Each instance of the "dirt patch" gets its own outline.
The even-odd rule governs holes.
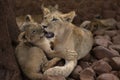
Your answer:
[[[17,16],[19,16],[29,14],[39,15],[42,14],[41,8],[41,4],[44,3],[46,7],[48,5],[53,5],[58,4],[59,6],[60,11],[64,12],[68,12],[74,10],[76,11],[77,15],[75,19],[74,18],[74,23],[78,25],[82,22],[82,21],[90,19],[88,20],[90,20],[94,18],[95,16],[99,15],[103,18],[112,18],[110,17],[117,19],[115,20],[120,20],[120,0],[105,0],[107,1],[101,0],[24,0],[26,1],[22,0],[14,0],[16,1],[15,5],[16,3],[16,9],[15,7],[16,15]]]

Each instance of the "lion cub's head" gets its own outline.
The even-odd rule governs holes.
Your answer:
[[[69,13],[64,14],[61,12],[57,10],[59,9],[55,8],[50,8],[42,7],[43,13],[44,15],[43,20],[41,24],[41,25],[45,30],[49,32],[52,32],[56,35],[60,35],[58,33],[59,31],[63,31],[62,28],[65,28],[65,24],[67,27],[67,24],[71,24],[71,23],[73,20],[75,16],[76,15],[74,11],[69,12]]]
[[[95,19],[93,20],[89,23],[85,25],[87,26],[84,26],[84,28],[93,32],[94,32],[103,28],[105,28],[105,27],[100,21],[100,20]]]
[[[116,27],[116,20],[112,19],[113,18],[110,18],[106,19],[94,19],[91,21],[85,21],[79,26],[82,27],[91,31],[94,32],[100,30],[98,31],[103,30],[109,30],[117,28]]]
[[[29,42],[34,43],[42,39],[44,39],[42,38],[46,36],[44,36],[45,32],[44,29],[37,23],[34,21],[30,15],[29,14],[26,18],[26,20],[22,26],[21,31],[22,29],[22,32],[19,36],[19,41]]]

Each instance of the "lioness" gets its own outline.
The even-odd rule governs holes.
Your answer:
[[[66,60],[66,62],[65,66],[59,67],[59,66],[46,70],[44,74],[51,75],[62,75],[66,77],[69,76],[69,75],[72,71],[76,65],[77,64],[77,60],[81,59],[82,58],[88,54],[92,47],[93,43],[93,38],[91,32],[85,29],[76,27],[75,25],[71,23],[75,16],[75,12],[74,11],[64,14],[60,12],[57,10],[53,10],[53,11],[47,8],[43,7],[42,8],[44,14],[44,18],[42,23],[41,24],[44,29],[48,32],[53,34],[54,32],[55,41],[53,42],[54,44],[54,50],[57,51],[56,56],[60,57]]]
[[[20,33],[19,38],[18,38],[20,42],[18,46],[16,48],[16,52],[15,54],[19,64],[20,64],[20,66],[25,75],[29,78],[33,80],[39,80],[43,77],[42,76],[41,70],[45,71],[47,69],[55,65],[60,59],[58,58],[53,58],[52,60],[48,61],[46,56],[44,52],[42,52],[46,49],[49,51],[51,48],[50,49],[50,44],[45,37],[44,32],[44,31],[40,26],[39,28],[39,24],[35,23],[30,16],[30,15],[26,17],[27,22],[24,23],[24,26],[21,27],[23,28],[22,31],[24,32]],[[34,44],[37,44],[38,43],[39,41],[39,47]],[[45,47],[45,48],[43,51],[43,47]]]

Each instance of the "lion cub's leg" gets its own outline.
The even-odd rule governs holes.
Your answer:
[[[43,75],[39,73],[34,72],[30,73],[32,72],[28,73],[29,75],[27,77],[33,80],[38,80],[42,79],[42,77]]]
[[[46,63],[43,67],[42,70],[43,72],[52,67],[59,61],[62,59],[60,58],[56,58],[58,57],[54,58]]]
[[[69,61],[66,60],[66,62],[64,66],[57,66],[49,69],[44,72],[45,75],[61,75],[67,77],[68,77],[73,70],[77,64],[77,60],[73,60]]]
[[[57,57],[57,53],[56,56],[57,58],[59,55],[59,57],[62,56],[63,56],[63,57],[65,60],[65,65],[63,66],[56,66],[49,69],[44,72],[45,75],[61,75],[67,77],[68,77],[73,70],[77,64],[77,58],[75,54],[78,54],[74,52],[74,55],[72,52],[68,54],[70,55],[67,54],[69,53],[63,53],[62,51],[60,56],[60,53]]]

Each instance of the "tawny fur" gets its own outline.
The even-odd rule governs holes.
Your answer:
[[[77,60],[81,59],[82,58],[88,54],[92,47],[93,43],[93,38],[91,32],[82,28],[78,28],[78,27],[71,23],[73,19],[75,16],[75,12],[73,11],[69,13],[65,14],[63,14],[60,12],[56,10],[52,11],[47,8],[43,8],[44,18],[43,23],[42,21],[41,25],[46,26],[48,27],[44,29],[49,32],[53,32],[55,34],[54,49],[57,52],[52,54],[56,56],[54,57],[60,57],[66,60],[66,62],[64,66],[60,67],[56,66],[58,67],[51,68],[47,70],[46,70],[44,74],[51,75],[62,75],[66,77],[69,76],[69,75],[72,71],[76,65],[77,64]],[[50,73],[52,74],[49,74]]]
[[[91,31],[94,32],[98,30],[105,30],[103,31],[110,29],[114,29],[116,25],[116,21],[114,19],[110,18],[111,19],[94,19],[91,21],[85,21],[79,26],[81,27]]]
[[[16,49],[16,54],[15,54],[19,64],[20,64],[20,66],[25,75],[32,80],[37,80],[42,78],[42,73],[40,73],[41,68],[47,61],[47,59],[42,49],[35,47],[27,46],[24,42],[20,42]]]
[[[44,71],[49,68],[55,65],[60,59],[61,58],[53,58],[52,60],[48,61],[46,56],[44,52],[42,52],[46,49],[49,50],[51,49],[47,39],[45,37],[43,33],[43,31],[41,27],[39,27],[39,24],[35,23],[34,22],[30,20],[28,23],[26,22],[25,21],[26,25],[25,24],[24,27],[23,26],[24,30],[22,33],[21,32],[18,38],[20,42],[18,46],[16,48],[16,52],[15,54],[19,64],[20,64],[20,66],[25,75],[32,80],[39,80],[43,77],[42,76],[41,70]],[[39,47],[35,45],[37,44],[35,43],[38,43],[39,41]],[[45,48],[44,50],[42,49]],[[26,28],[24,28],[25,26]]]

